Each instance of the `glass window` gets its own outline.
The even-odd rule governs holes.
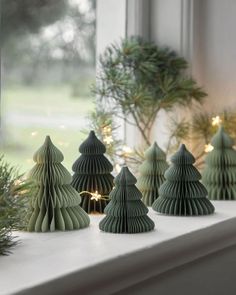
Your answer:
[[[50,135],[53,142],[63,153],[65,157],[64,165],[70,168],[78,153],[78,147],[85,135],[82,131],[87,125],[86,118],[88,114],[94,107],[93,101],[90,91],[90,86],[95,80],[95,0],[66,0],[48,1],[28,0],[24,1],[12,0],[2,0],[2,90],[1,113],[1,151],[10,163],[19,166],[22,173],[33,166],[33,154],[42,144],[46,135]]]

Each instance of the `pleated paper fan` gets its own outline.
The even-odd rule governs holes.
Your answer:
[[[71,179],[70,173],[66,169],[60,162],[63,160],[63,155],[53,144],[49,136],[47,136],[43,145],[35,154],[33,158],[36,164],[29,173],[29,178],[36,183],[36,192],[34,196],[32,196],[30,217],[27,229],[29,231],[43,232],[61,230],[61,231],[79,229],[89,226],[89,218],[85,211],[80,206],[81,198],[78,192],[70,185]]]
[[[212,214],[214,211],[214,207],[207,198],[207,191],[203,184],[199,182],[201,176],[197,169],[192,165],[195,161],[193,156],[186,148],[184,144],[182,144],[179,150],[171,158],[172,165],[166,170],[165,175],[166,181],[160,186],[159,193],[159,198],[153,203],[152,208],[156,211],[163,214],[181,216],[191,216]]]
[[[106,216],[99,224],[99,228],[103,231],[113,233],[140,233],[150,231],[154,229],[154,223],[147,215],[148,209],[141,200],[142,194],[135,185],[136,179],[131,173],[127,167],[123,167],[120,172],[115,179],[115,188],[111,191],[110,195],[111,201],[107,206],[104,211]]]
[[[204,169],[202,173],[202,180],[208,191],[208,195],[209,199],[216,200],[236,200],[236,152],[233,148],[233,141],[230,137],[225,131],[223,127],[220,127],[217,132],[213,137],[211,143],[214,149],[206,155],[205,160],[205,165]]]

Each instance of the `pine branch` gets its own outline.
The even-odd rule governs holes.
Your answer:
[[[18,176],[17,170],[6,162],[5,161],[2,155],[0,158],[0,255],[5,255],[9,254],[12,247],[16,245],[18,241],[12,235],[12,231],[18,229],[22,227],[22,221],[25,215],[25,209],[27,205],[27,201],[26,196],[31,185],[27,182],[22,184],[20,181],[20,176]]]
[[[182,107],[190,106],[193,101],[201,103],[206,95],[196,84],[194,80],[185,76],[183,70],[187,69],[187,62],[182,58],[177,56],[176,53],[166,48],[161,48],[150,42],[145,42],[140,38],[132,37],[123,40],[119,43],[113,44],[108,47],[100,58],[100,70],[97,77],[98,81],[95,91],[99,98],[107,103],[112,101],[111,108],[117,107],[122,113],[124,118],[130,115],[133,119],[145,142],[150,144],[150,138],[151,130],[158,114],[161,109],[171,111],[176,104]]]

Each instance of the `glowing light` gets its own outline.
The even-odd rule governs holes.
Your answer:
[[[14,181],[14,185],[17,186],[18,186],[24,183],[25,182],[19,179],[17,179]]]
[[[66,129],[66,126],[62,124],[63,125],[59,125],[59,128],[64,129]]]
[[[106,143],[108,145],[110,145],[113,141],[113,140],[112,136],[105,136],[103,140],[105,144]]]
[[[206,153],[210,152],[215,148],[210,144],[206,144],[204,150]]]
[[[121,166],[119,164],[115,164],[115,170],[118,174],[121,170]]]
[[[91,193],[91,197],[92,195],[91,200],[99,201],[97,200],[100,200],[102,198],[101,194],[99,194],[96,190],[95,193]]]
[[[122,149],[124,153],[124,154],[128,155],[132,153],[134,151],[128,146],[124,145]]]
[[[14,184],[13,191],[12,191],[14,195],[23,195],[29,192],[29,188],[25,187],[27,188],[23,189],[24,188],[26,183],[25,181],[25,177],[24,176],[20,178],[19,178],[14,181]]]
[[[92,195],[91,196],[91,200],[99,201],[100,200],[109,200],[109,197],[103,196],[102,195],[97,192],[99,191],[91,192],[87,191],[83,191],[79,193],[81,194],[79,195],[86,194]]]
[[[219,117],[221,116],[216,115],[218,116],[212,117],[212,126],[219,126],[222,122],[221,118]]]
[[[112,130],[111,126],[104,126],[102,129],[103,140],[105,144],[109,145],[114,141],[112,137]]]
[[[102,133],[103,132],[105,134],[109,134],[113,131],[112,130],[110,126],[104,126],[103,129]]]
[[[31,131],[31,136],[33,136],[33,137],[37,135],[39,133],[37,131],[33,131],[32,133]]]

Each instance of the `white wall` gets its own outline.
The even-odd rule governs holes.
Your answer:
[[[179,52],[181,47],[181,0],[151,0],[150,5],[150,17],[151,21],[150,28],[150,39],[158,44],[158,45],[171,47]]]
[[[236,109],[236,0],[150,0],[151,21],[150,25],[151,39],[159,45],[168,46],[175,50],[189,61],[190,65],[190,72],[197,81],[199,86],[202,86],[209,96],[205,100],[204,108],[213,112],[218,112],[224,109]],[[167,123],[166,115],[162,113],[158,119],[152,136],[163,146],[168,138],[168,132],[165,127]]]
[[[191,22],[189,18],[190,10],[190,4],[188,0],[150,0],[150,40],[155,42],[159,46],[169,47],[188,60],[190,59],[191,43],[190,45]],[[155,125],[152,131],[152,137],[165,151],[169,137],[169,119],[165,112],[161,111],[158,115]],[[176,119],[181,116],[180,112],[176,111],[175,115]]]
[[[236,109],[236,0],[196,0],[199,6],[196,9],[195,19],[194,42],[193,74],[197,79],[199,83],[203,85],[209,96],[206,102],[207,109],[218,111],[227,108],[232,108]]]
[[[121,38],[125,37],[126,31],[126,0],[97,0],[96,11],[97,16],[96,29],[96,52],[98,57],[103,51],[106,47],[115,41],[119,40]]]

